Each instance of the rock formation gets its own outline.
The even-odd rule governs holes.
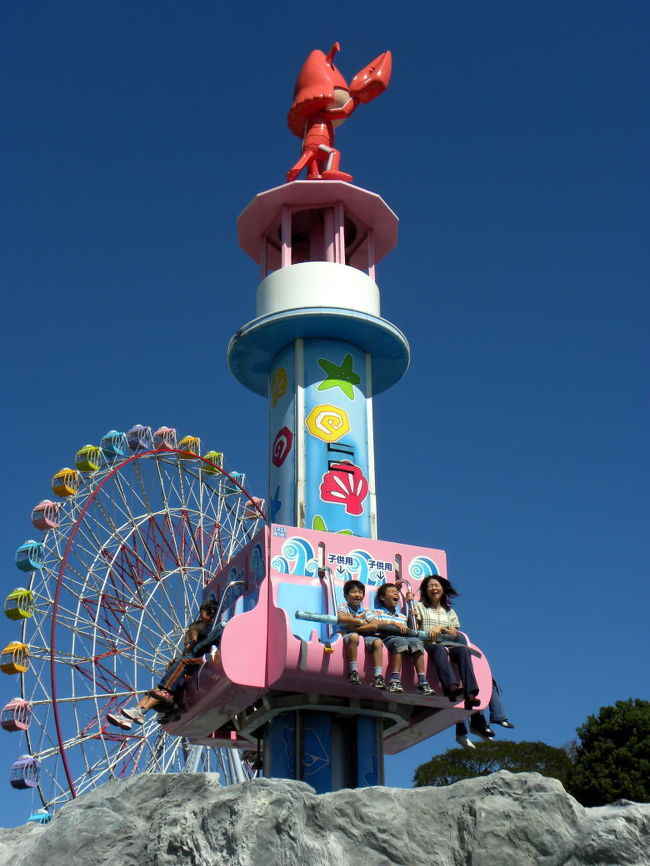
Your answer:
[[[650,864],[650,806],[624,801],[601,808],[585,809],[569,796],[558,781],[534,773],[514,774],[504,771],[440,788],[399,789],[379,787],[317,795],[306,783],[262,779],[231,787],[219,788],[216,774],[141,775],[127,781],[114,781],[64,806],[48,826],[28,825],[0,832],[0,866],[220,866],[428,866],[627,866]]]

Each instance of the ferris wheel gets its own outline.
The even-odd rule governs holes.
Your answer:
[[[239,753],[193,745],[185,739],[168,735],[152,713],[134,730],[124,731],[108,725],[105,717],[155,686],[169,661],[179,654],[185,628],[196,617],[206,583],[251,539],[264,520],[263,501],[247,494],[243,473],[224,471],[222,454],[212,450],[201,456],[200,439],[189,435],[177,442],[176,431],[164,426],[155,431],[137,424],[126,433],[110,430],[97,446],[88,444],[77,453],[74,468],[61,469],[51,480],[59,501],[44,500],[32,510],[32,524],[45,533],[40,540],[29,539],[18,548],[15,562],[26,578],[5,600],[5,613],[18,628],[0,656],[0,667],[5,674],[17,675],[19,695],[1,710],[1,726],[25,738],[24,754],[10,767],[11,786],[36,790],[47,811],[107,781],[143,772],[219,771],[223,783],[243,781],[253,772]]]

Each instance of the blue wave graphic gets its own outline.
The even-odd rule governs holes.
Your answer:
[[[314,556],[314,551],[310,543],[304,539],[299,537],[293,537],[286,540],[282,546],[282,555],[289,561],[289,573],[308,576],[317,572],[317,562]]]
[[[436,564],[430,557],[420,556],[413,559],[409,565],[409,575],[416,580],[421,580],[427,576],[439,574],[439,570]]]

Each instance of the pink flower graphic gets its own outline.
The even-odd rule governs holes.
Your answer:
[[[368,493],[368,482],[359,467],[347,461],[343,461],[339,463],[333,463],[329,471],[324,474],[320,488],[320,497],[323,501],[345,505],[346,513],[354,515],[363,514],[363,507],[362,503]]]
[[[272,446],[272,462],[276,467],[280,467],[285,461],[292,447],[293,439],[293,434],[289,428],[284,426],[277,433]]]

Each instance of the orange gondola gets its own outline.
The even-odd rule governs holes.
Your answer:
[[[29,668],[29,649],[27,645],[18,641],[13,641],[6,646],[0,654],[0,670],[9,675],[26,672]]]

